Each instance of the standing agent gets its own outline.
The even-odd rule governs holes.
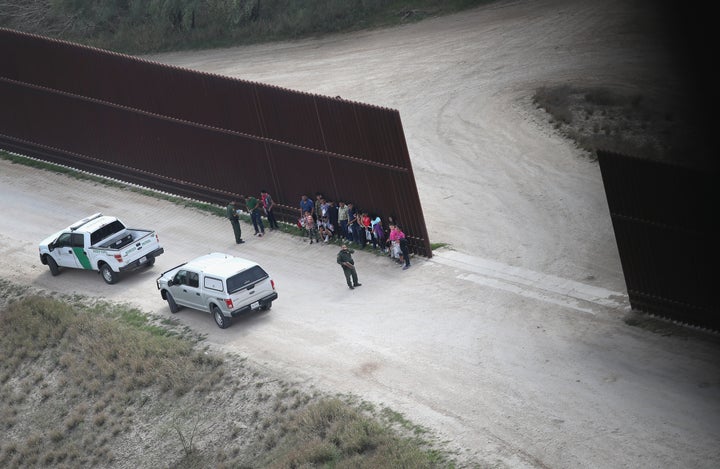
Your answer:
[[[238,216],[239,203],[236,201],[231,201],[227,206],[227,217],[230,221],[235,235],[236,244],[240,244],[244,243],[241,237],[241,228],[239,222],[239,214]]]
[[[268,192],[264,188],[261,192],[261,198],[262,202],[268,222],[270,230],[278,229],[278,225],[274,216],[273,209],[275,204],[272,198]]]
[[[260,208],[260,201],[253,196],[251,196],[246,199],[246,203],[247,209],[250,213],[251,218],[252,222],[255,232],[255,236],[263,236],[265,232],[264,224],[263,224],[259,208]]]
[[[337,256],[337,263],[341,265],[346,279],[347,284],[350,289],[361,286],[358,280],[356,269],[351,255],[355,250],[349,249],[343,244]]]

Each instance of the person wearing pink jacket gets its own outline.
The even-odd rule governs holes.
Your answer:
[[[401,253],[400,258],[401,263],[404,263],[403,270],[407,270],[410,266],[410,259],[409,250],[407,245],[407,241],[405,235],[397,225],[391,225],[389,239],[393,244],[398,246]]]

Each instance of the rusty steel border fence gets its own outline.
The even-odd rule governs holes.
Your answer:
[[[602,176],[630,301],[632,308],[683,323],[720,330],[720,297],[717,292],[718,267],[720,259],[718,244],[717,171],[646,160],[601,150],[598,154]]]
[[[321,96],[243,80],[169,66],[121,54],[0,28],[0,148],[218,205],[241,196],[269,190],[279,207],[276,212],[280,220],[293,223],[298,219],[300,195],[319,192],[336,201],[351,201],[360,209],[397,220],[406,233],[411,252],[431,258],[432,253],[399,111],[332,97]]]

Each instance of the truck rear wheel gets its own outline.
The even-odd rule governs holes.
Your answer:
[[[46,256],[46,261],[52,276],[56,276],[60,274],[60,270],[56,262],[50,255]]]
[[[118,278],[118,274],[112,270],[108,264],[103,264],[100,268],[100,272],[102,276],[106,283],[111,284],[116,283]]]
[[[212,311],[213,317],[217,325],[222,329],[229,327],[232,319],[226,317],[216,305],[212,305]]]

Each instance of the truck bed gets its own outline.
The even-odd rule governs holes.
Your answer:
[[[126,229],[125,231],[117,235],[104,240],[95,247],[105,249],[119,250],[135,241],[140,239],[153,232],[150,230]]]

